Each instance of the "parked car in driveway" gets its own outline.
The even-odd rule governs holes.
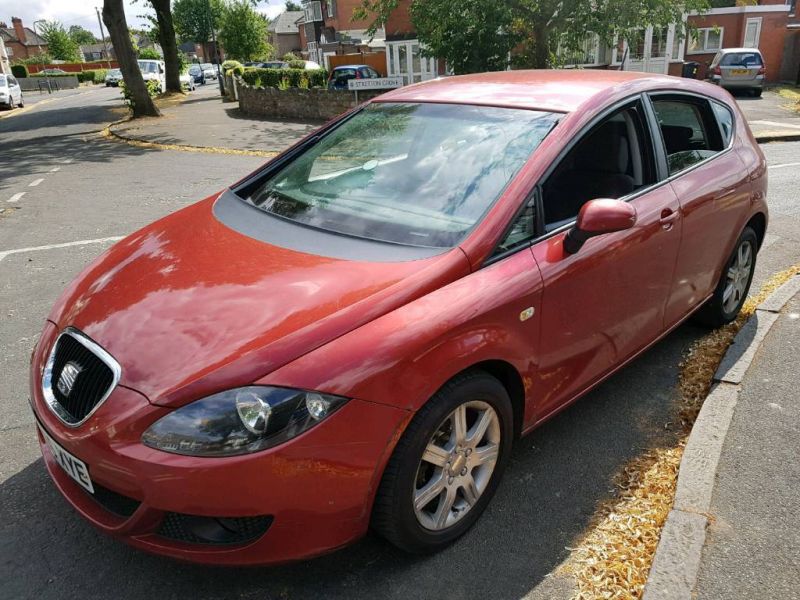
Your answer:
[[[709,66],[708,77],[712,82],[728,90],[747,90],[758,96],[762,95],[766,70],[762,54],[757,48],[727,48],[718,51]]]
[[[24,106],[24,100],[21,88],[15,76],[11,74],[0,74],[0,105],[4,106],[11,109]]]
[[[344,90],[348,89],[348,81],[351,79],[372,79],[379,78],[380,74],[373,68],[367,65],[346,65],[338,66],[331,70],[328,80],[328,89]]]
[[[472,526],[489,504],[511,456],[513,444],[649,348],[690,317],[715,328],[735,319],[745,301],[767,225],[766,161],[731,95],[708,83],[643,73],[592,70],[502,71],[435,80],[390,91],[325,125],[236,184],[137,231],[108,249],[69,284],[52,309],[32,355],[29,389],[45,466],[59,491],[93,526],[143,550],[188,561],[222,564],[267,564],[308,558],[352,543],[371,529],[409,552],[431,552],[452,543]],[[519,504],[519,519],[547,519],[548,507]]]
[[[105,83],[106,87],[117,87],[123,79],[121,71],[119,68],[108,69],[105,79]]]

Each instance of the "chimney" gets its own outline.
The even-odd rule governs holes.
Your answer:
[[[12,17],[12,22],[17,38],[22,45],[26,44],[27,40],[25,29],[20,18],[16,17]]]

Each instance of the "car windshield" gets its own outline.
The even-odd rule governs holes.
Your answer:
[[[6,86],[6,79],[4,75],[0,75],[0,87],[2,87]]]
[[[121,70],[119,69],[112,69],[109,71],[109,75],[116,76],[120,76],[121,74]]]
[[[209,63],[202,64],[202,66],[203,70],[212,69],[213,67],[213,65]]]
[[[724,66],[762,66],[763,62],[761,57],[758,53],[748,52],[743,52],[741,53],[733,53],[723,55],[720,65]]]
[[[247,200],[264,211],[304,225],[363,238],[418,246],[447,247],[455,245],[480,219],[557,122],[558,114],[537,111],[480,106],[424,103],[374,103],[361,110],[261,184],[257,184]]]
[[[157,63],[153,62],[142,61],[138,61],[139,67],[142,73],[153,73],[158,72],[158,67]]]

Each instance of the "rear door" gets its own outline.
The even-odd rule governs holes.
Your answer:
[[[538,402],[537,418],[541,419],[555,411],[657,338],[664,330],[664,306],[672,287],[674,266],[679,251],[682,226],[677,199],[671,187],[662,181],[654,151],[652,122],[642,101],[637,98],[602,118],[560,159],[543,183],[540,214],[546,234],[532,249],[543,278],[544,289],[542,298],[540,360],[534,395]],[[637,222],[632,229],[591,238],[576,254],[564,253],[563,241],[584,202],[597,198],[617,198],[628,202],[636,208]]]
[[[732,112],[723,105],[700,96],[681,93],[650,94],[654,112],[658,122],[669,171],[670,184],[680,203],[680,211],[683,224],[681,247],[675,267],[675,282],[665,310],[665,321],[668,326],[682,319],[712,293],[717,283],[722,265],[739,233],[750,199],[747,169],[733,149],[735,125]],[[720,119],[714,112],[719,111]]]

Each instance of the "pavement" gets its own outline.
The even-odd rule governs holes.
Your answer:
[[[761,97],[756,98],[744,93],[737,93],[735,97],[756,138],[760,142],[796,140],[800,138],[800,112],[793,106],[791,101],[781,96],[773,89],[766,88]]]
[[[492,504],[473,529],[455,545],[431,557],[410,557],[372,536],[334,554],[304,563],[264,569],[223,569],[182,564],[142,553],[100,534],[68,508],[43,469],[28,402],[28,361],[46,314],[66,284],[113,241],[154,220],[209,195],[262,165],[263,157],[187,152],[129,145],[101,137],[105,125],[120,118],[119,90],[98,88],[78,97],[64,97],[0,121],[0,373],[0,563],[0,598],[72,599],[85,598],[319,598],[518,598],[566,600],[576,593],[573,577],[559,568],[590,525],[596,506],[614,495],[613,479],[623,465],[650,449],[674,443],[681,433],[676,424],[678,366],[689,346],[707,331],[687,323],[578,402],[519,443]],[[772,273],[797,263],[800,245],[800,207],[795,200],[800,177],[792,165],[800,154],[800,142],[764,145],[770,166],[771,226],[757,265],[756,287]],[[219,143],[238,143],[261,126],[261,142],[250,140],[251,147],[280,149],[303,132],[290,126],[280,139],[267,138],[267,127],[281,128],[276,122],[246,120],[226,115],[216,122],[238,127],[236,137],[199,116],[177,139],[210,145],[202,136],[204,130]],[[229,106],[214,98],[213,85],[191,94],[174,112],[185,109],[228,111]]]
[[[715,375],[717,383],[704,404],[689,437],[681,463],[674,506],[664,527],[644,595],[644,600],[713,600],[733,598],[800,598],[800,531],[795,525],[800,504],[796,493],[800,475],[800,395],[797,391],[796,367],[800,359],[800,275],[796,275],[767,298],[737,335]]]

